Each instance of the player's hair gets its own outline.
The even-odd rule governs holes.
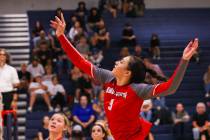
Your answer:
[[[147,68],[146,67],[142,59],[136,56],[131,55],[130,58],[128,65],[128,70],[132,71],[131,72],[131,73],[130,83],[144,83],[145,81],[146,73],[148,72],[152,77],[156,78],[161,81],[166,81],[166,78],[161,76],[154,71],[154,70]]]

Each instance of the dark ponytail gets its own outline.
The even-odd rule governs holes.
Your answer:
[[[155,71],[151,69],[147,68],[146,67],[146,72],[147,72],[154,78],[155,78],[160,81],[165,81],[163,82],[167,81],[167,78],[160,75]]]
[[[131,72],[130,84],[131,83],[145,83],[146,72],[147,74],[147,71],[150,75],[158,80],[163,81],[167,81],[167,78],[164,77],[158,74],[157,73],[157,72],[151,69],[147,68],[146,67],[142,59],[136,56],[132,56],[131,54],[130,59],[130,60],[128,64],[128,70],[132,71]]]
[[[130,60],[128,64],[128,70],[132,71],[131,72],[130,84],[131,83],[143,83],[145,79],[146,75],[146,68],[142,60],[143,59],[138,58],[140,57],[134,56],[130,56]]]

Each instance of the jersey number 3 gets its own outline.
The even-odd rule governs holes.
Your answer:
[[[109,103],[108,110],[110,110],[111,112],[113,104],[114,103],[114,99],[111,99]]]

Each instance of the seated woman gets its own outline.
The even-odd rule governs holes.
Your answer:
[[[174,131],[173,131],[175,139],[178,140],[186,139],[185,138],[185,130],[184,132],[185,128],[184,130],[185,127],[185,123],[189,121],[190,119],[190,118],[187,112],[186,112],[182,103],[177,103],[175,112],[172,113],[172,116],[174,124]]]
[[[52,104],[55,109],[56,112],[61,111],[63,111],[63,108],[65,104],[65,97],[66,93],[64,88],[63,85],[60,84],[58,80],[58,77],[55,75],[54,75],[51,80],[52,84],[50,84],[48,90],[51,97]]]
[[[37,95],[41,95],[44,99],[44,100],[46,103],[48,107],[49,111],[53,111],[53,109],[51,105],[49,97],[47,93],[47,90],[48,88],[44,82],[43,82],[40,74],[37,74],[34,79],[35,79],[34,82],[30,83],[29,88],[30,99],[29,104],[28,110],[30,113],[33,109],[34,104],[37,97]]]
[[[42,120],[42,127],[39,129],[38,134],[38,140],[45,140],[49,135],[48,129],[49,121],[49,116],[44,116]]]

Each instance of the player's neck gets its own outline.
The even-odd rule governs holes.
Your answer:
[[[123,77],[124,78],[117,78],[116,81],[116,85],[119,86],[123,86],[128,84],[129,82],[129,80],[128,79]]]
[[[60,140],[61,137],[62,139],[62,132],[61,134],[57,133],[50,133],[49,138],[49,140]]]

